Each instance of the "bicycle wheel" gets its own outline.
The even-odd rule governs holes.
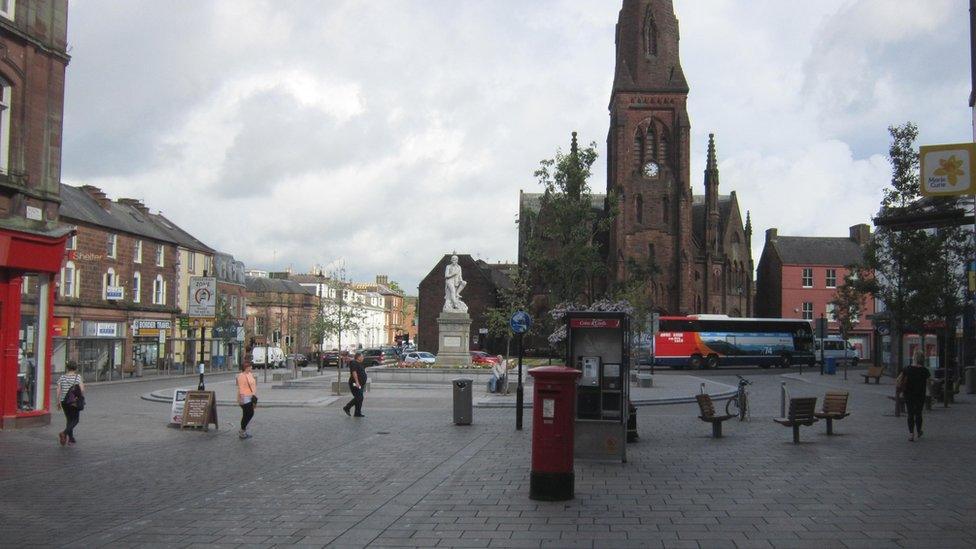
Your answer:
[[[730,398],[727,402],[725,410],[727,415],[734,416],[740,415],[739,414],[738,396]]]

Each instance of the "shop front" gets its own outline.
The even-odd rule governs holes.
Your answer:
[[[56,234],[36,234],[0,229],[0,355],[0,429],[50,423],[50,398],[53,313],[55,275],[60,269],[64,253],[64,244],[70,230],[65,229]]]
[[[133,321],[132,352],[132,359],[131,366],[134,375],[141,376],[145,373],[169,373],[173,366],[172,354],[167,352],[167,343],[171,338],[173,331],[173,323],[171,319],[138,319]]]
[[[64,371],[66,363],[70,361],[77,365],[80,373],[86,382],[110,381],[123,378],[127,373],[123,365],[123,355],[125,340],[125,322],[109,320],[87,320],[73,321],[68,317],[55,317],[55,323],[52,365],[53,373],[58,374]],[[72,325],[76,326],[75,330],[70,329]]]

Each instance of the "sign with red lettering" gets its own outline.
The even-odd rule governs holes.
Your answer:
[[[622,320],[618,319],[583,318],[572,318],[570,321],[570,327],[573,328],[608,328],[607,329],[620,328]]]

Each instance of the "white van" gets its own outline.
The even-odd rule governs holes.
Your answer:
[[[285,363],[285,356],[282,349],[279,347],[255,346],[252,350],[252,361],[255,368],[266,368],[268,360],[270,360],[270,367],[273,368],[283,367]]]
[[[850,342],[845,342],[842,338],[834,336],[823,339],[823,351],[821,355],[821,339],[814,338],[815,362],[818,366],[822,358],[836,358],[839,366],[843,360],[849,360],[849,365],[853,367],[857,365],[859,359],[856,350]]]

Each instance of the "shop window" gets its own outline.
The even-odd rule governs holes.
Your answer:
[[[133,274],[132,295],[132,299],[133,303],[141,303],[141,275],[138,271]]]
[[[117,258],[117,235],[113,234],[109,234],[107,237],[107,257],[112,258]]]
[[[25,274],[22,280],[22,287],[26,287],[28,291],[21,300],[18,357],[19,364],[16,393],[18,411],[26,412],[43,408],[44,400],[44,393],[47,389],[49,382],[46,378],[47,337],[44,337],[48,330],[49,293],[50,275],[44,274]]]
[[[8,82],[0,78],[0,173],[7,173],[9,169],[9,155],[11,107],[12,88]],[[2,2],[0,2],[0,7],[2,7]]]
[[[158,244],[156,250],[156,266],[164,266],[165,250],[164,245]]]
[[[142,263],[143,241],[137,240],[134,247],[134,256],[133,263]]]

